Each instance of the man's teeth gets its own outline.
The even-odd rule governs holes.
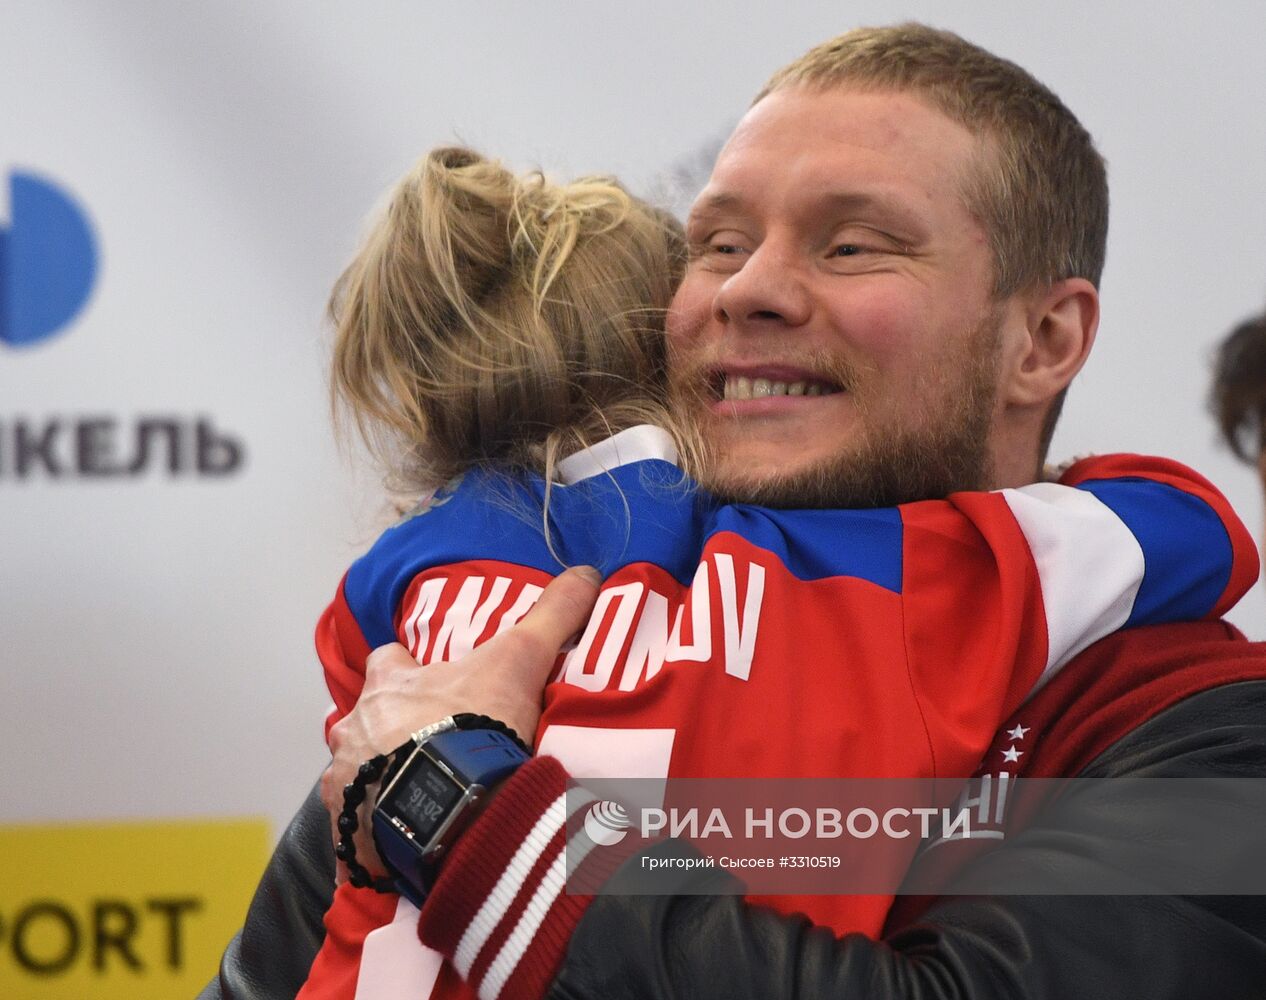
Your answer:
[[[737,400],[756,399],[771,396],[816,396],[833,394],[841,391],[836,387],[809,381],[784,382],[760,378],[751,379],[742,376],[725,378],[723,398]]]

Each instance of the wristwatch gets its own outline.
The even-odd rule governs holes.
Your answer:
[[[465,719],[453,716],[413,734],[413,747],[388,779],[372,814],[372,833],[380,855],[401,895],[420,907],[433,886],[443,858],[464,829],[476,818],[494,787],[530,758],[528,753],[514,735],[486,728],[461,728]]]

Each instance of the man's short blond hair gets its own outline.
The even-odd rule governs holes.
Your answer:
[[[994,291],[998,298],[1070,277],[1084,277],[1098,287],[1103,269],[1108,221],[1108,194],[1105,164],[1084,127],[1055,95],[1018,65],[996,56],[950,32],[912,23],[888,27],[856,29],[818,46],[774,74],[755,100],[787,87],[833,88],[844,87],[868,91],[889,90],[914,93],[988,143],[990,159],[968,179],[964,193],[968,207],[987,230],[994,259]]]

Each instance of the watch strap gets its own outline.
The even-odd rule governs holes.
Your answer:
[[[499,782],[528,760],[530,756],[515,739],[506,733],[483,729],[455,729],[433,736],[426,744],[454,770],[467,785],[479,784],[488,789]]]

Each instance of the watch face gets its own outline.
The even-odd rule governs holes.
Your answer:
[[[464,792],[464,787],[443,771],[423,753],[418,753],[406,767],[391,789],[391,810],[409,826],[416,840],[422,844],[427,843]]]

